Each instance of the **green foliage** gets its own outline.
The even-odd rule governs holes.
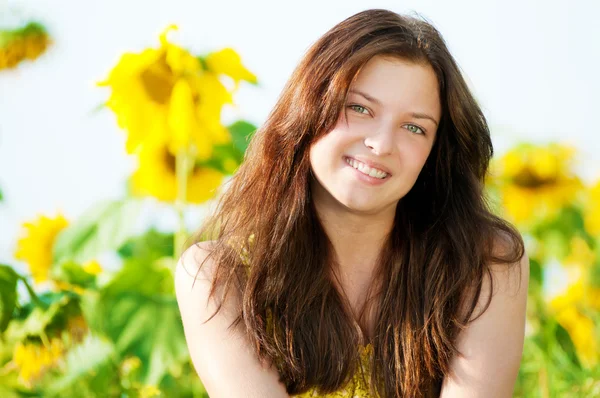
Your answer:
[[[0,333],[5,331],[13,315],[13,314],[17,300],[17,294],[16,290],[19,277],[15,271],[9,266],[0,264]]]
[[[84,270],[81,265],[73,261],[66,261],[51,269],[51,279],[64,282],[70,285],[78,286],[84,288],[91,288],[95,286],[96,280],[96,276],[89,273]]]
[[[54,263],[59,264],[68,260],[80,263],[92,260],[104,252],[114,250],[122,244],[133,235],[137,217],[141,209],[138,201],[134,199],[127,199],[99,203],[87,212],[78,220],[60,233],[54,247]]]
[[[237,167],[242,163],[249,141],[257,127],[246,121],[238,121],[227,127],[232,138],[232,142],[227,144],[217,145],[213,146],[213,153],[211,158],[207,160],[197,162],[197,166],[202,167],[211,168],[220,171],[225,174],[230,174],[234,171],[231,166]]]
[[[131,238],[120,247],[117,252],[122,258],[127,259],[135,258],[144,261],[153,261],[165,257],[173,256],[174,252],[174,235],[171,233],[163,233],[159,232],[154,229],[151,229],[143,235]]]
[[[65,396],[63,394],[75,385],[81,384],[82,379],[86,379],[87,383],[93,385],[89,390],[101,392],[109,396],[113,396],[117,391],[113,391],[112,395],[106,388],[111,386],[105,382],[115,374],[117,362],[113,344],[107,339],[96,336],[92,334],[88,334],[83,342],[68,352],[65,358],[65,366],[62,374],[51,382],[44,393],[49,396]],[[96,388],[92,387],[95,383]]]
[[[21,312],[21,317],[15,317],[10,323],[6,333],[11,340],[23,341],[27,339],[31,339],[38,340],[46,336],[56,334],[65,328],[69,319],[81,313],[80,305],[80,301],[78,297],[67,292],[62,293],[48,294],[40,296],[40,303],[43,305],[31,305]]]
[[[232,137],[234,147],[238,150],[237,151],[243,155],[245,153],[248,146],[249,142],[257,128],[251,123],[247,121],[240,120],[227,127]]]
[[[19,277],[9,266],[0,266],[0,284],[2,291],[3,322],[9,325],[4,337],[9,341],[40,341],[51,336],[61,336],[69,342],[69,336],[65,334],[69,320],[82,314],[90,331],[82,343],[70,342],[74,346],[67,352],[63,365],[51,371],[44,377],[44,396],[101,396],[100,391],[109,395],[139,396],[145,385],[162,386],[176,396],[202,397],[207,396],[191,365],[174,292],[173,269],[175,265],[173,254],[173,233],[164,233],[151,229],[142,235],[107,239],[105,235],[110,228],[100,225],[93,228],[90,220],[99,219],[112,225],[124,214],[130,214],[119,205],[112,205],[91,213],[87,222],[81,222],[67,234],[78,243],[63,242],[56,258],[63,261],[52,268],[51,279],[77,289],[44,293],[15,311],[16,288]],[[122,257],[124,266],[103,283],[98,283],[98,278],[84,271],[75,259],[84,260],[100,250],[112,249]],[[120,364],[128,358],[138,358],[140,366],[137,370],[126,374],[120,370]],[[183,376],[189,383],[183,386],[177,382]],[[13,395],[19,383],[15,382],[10,390]],[[33,394],[39,389],[23,389]],[[102,219],[101,214],[110,216]]]
[[[188,359],[179,312],[174,295],[173,267],[175,260],[171,257],[158,257],[165,254],[172,254],[173,246],[164,241],[165,236],[151,230],[145,236],[127,243],[119,252],[123,255],[128,255],[123,267],[107,285],[99,292],[92,311],[88,311],[89,322],[106,335],[115,343],[116,350],[121,356],[134,355],[142,360],[143,368],[143,379],[150,384],[156,384],[163,377],[170,366],[178,365]],[[131,256],[135,252],[138,256]],[[153,241],[159,244],[152,245]]]

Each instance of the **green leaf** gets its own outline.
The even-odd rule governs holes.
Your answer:
[[[0,372],[0,397],[5,398],[13,398],[34,397],[38,397],[41,395],[34,390],[27,389],[19,379],[19,375],[18,372],[8,372]]]
[[[1,188],[0,191],[0,201],[3,201],[4,197],[3,199],[3,194]]]
[[[139,357],[142,363],[142,373],[146,384],[156,385],[171,368],[178,366],[189,358],[178,308],[174,297],[147,296],[134,293],[124,293],[117,296],[105,297],[98,302],[98,315],[104,319],[104,331],[115,344],[118,353],[121,358],[131,354]]]
[[[570,250],[570,237],[565,235],[563,230],[557,229],[551,229],[544,232],[540,241],[544,243],[545,252],[544,254],[549,258],[553,257],[558,259],[562,259],[568,255]]]
[[[134,292],[150,296],[163,294],[174,295],[174,289],[173,271],[175,264],[175,260],[171,257],[167,257],[150,262],[143,258],[131,258],[125,261],[122,268],[104,288],[104,294],[109,295],[116,295],[129,292]]]
[[[533,231],[534,236],[540,240],[558,240],[562,239],[568,243],[575,236],[585,236],[585,231],[583,215],[581,209],[570,206],[568,207],[564,207],[557,215],[537,225]],[[553,244],[555,242],[549,242],[549,244]]]
[[[210,159],[196,163],[195,167],[210,168],[216,170],[224,174],[228,175],[233,173],[241,163],[243,159],[243,153],[239,152],[230,142],[230,144],[214,146],[212,155]]]
[[[6,265],[0,264],[0,333],[4,332],[8,326],[9,322],[11,321],[17,300],[17,282],[19,279],[19,275],[10,266]]]
[[[251,122],[241,120],[234,123],[227,127],[232,137],[233,143],[235,147],[240,153],[244,154],[248,146],[250,140],[257,128]]]
[[[536,287],[541,287],[543,284],[543,271],[542,267],[540,263],[537,259],[533,258],[530,258],[530,279],[531,283],[536,285]]]
[[[144,234],[130,239],[122,246],[118,250],[118,254],[125,259],[135,258],[149,262],[149,263],[162,257],[174,256],[174,238],[172,233],[164,233],[151,229]]]
[[[37,306],[29,313],[25,319],[15,320],[11,322],[7,332],[14,340],[23,340],[27,338],[38,338],[44,334],[51,334],[57,331],[63,330],[66,325],[69,318],[81,312],[79,300],[78,298],[64,292],[51,294],[39,296],[42,302],[46,301],[52,303],[46,308]]]
[[[139,357],[142,363],[141,373],[145,383],[156,385],[170,369],[175,369],[189,358],[178,308],[174,293],[173,268],[176,260],[169,256],[151,262],[135,257],[127,258],[118,274],[98,293],[91,292],[83,295],[83,310],[91,327],[107,336],[114,342],[116,351],[121,359],[131,354]],[[140,246],[126,244],[127,250],[134,254]],[[147,239],[151,240],[160,237],[155,234],[150,234]]]
[[[81,265],[72,261],[66,261],[53,268],[51,271],[51,277],[53,280],[65,282],[69,284],[79,286],[85,288],[89,288],[94,286],[96,281],[96,276],[89,273],[84,270]]]
[[[92,377],[96,377],[101,373],[114,373],[115,370],[116,356],[113,344],[108,339],[97,336],[90,333],[86,337],[83,342],[69,350],[65,359],[65,371],[63,376],[55,380],[48,387],[46,392],[50,395],[57,395],[61,392],[67,389],[83,378]]]
[[[570,336],[566,329],[565,329],[558,323],[556,323],[555,328],[555,335],[556,341],[566,355],[571,364],[576,366],[578,368],[582,367],[578,358],[576,349]]]
[[[133,199],[124,199],[126,200],[110,201],[101,203],[87,212],[78,220],[60,233],[54,247],[54,263],[59,264],[65,261],[70,260],[80,263],[95,259],[101,253],[119,248],[133,233],[136,219],[141,209],[139,202]]]
[[[211,168],[221,172],[227,175],[232,174],[235,170],[242,162],[250,139],[257,127],[246,121],[238,121],[227,127],[232,137],[232,142],[214,146],[211,158],[201,162],[197,162],[195,166],[202,167]]]

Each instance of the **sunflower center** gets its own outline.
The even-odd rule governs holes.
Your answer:
[[[164,153],[164,160],[165,164],[169,171],[173,173],[174,175],[176,172],[176,157],[174,156],[165,148]]]
[[[153,101],[160,104],[166,104],[170,98],[174,85],[174,81],[173,74],[163,58],[142,72],[140,76],[144,89],[149,98]]]
[[[555,176],[547,178],[541,178],[526,167],[521,170],[514,178],[514,183],[519,186],[526,188],[534,189],[539,188],[543,186],[552,185],[556,183],[556,178]]]

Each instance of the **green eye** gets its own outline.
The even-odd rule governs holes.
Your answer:
[[[368,112],[366,108],[360,105],[350,105],[349,107],[355,111],[359,113],[368,114]]]
[[[408,125],[408,130],[416,134],[424,134],[424,132],[420,127],[413,125]]]

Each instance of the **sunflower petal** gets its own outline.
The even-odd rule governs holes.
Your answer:
[[[226,48],[208,55],[205,60],[208,67],[212,72],[219,74],[224,74],[232,78],[236,83],[236,85],[242,80],[255,84],[257,83],[257,79],[255,75],[248,70],[241,62],[241,58],[237,52],[231,48]]]

